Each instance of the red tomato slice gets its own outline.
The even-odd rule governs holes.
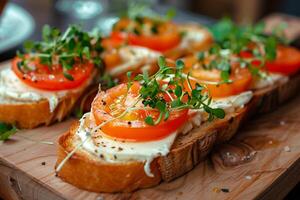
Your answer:
[[[105,49],[106,50],[111,50],[119,47],[123,45],[124,43],[124,39],[122,38],[113,37],[111,38],[106,38],[102,40],[102,45]]]
[[[190,75],[199,81],[199,82],[207,87],[209,92],[212,97],[217,98],[225,97],[239,94],[240,93],[246,91],[250,88],[252,80],[252,76],[248,69],[244,68],[235,67],[233,68],[230,76],[230,80],[232,80],[232,83],[224,83],[218,84],[221,80],[221,73],[218,69],[206,70],[201,68],[193,69],[193,65],[197,62],[197,58],[193,57],[189,57],[184,60],[186,68],[184,72],[190,72]],[[194,84],[197,82],[193,81],[191,82]]]
[[[177,26],[170,22],[165,22],[158,25],[155,27],[157,28],[156,33],[145,32],[142,25],[136,22],[129,19],[124,18],[119,21],[115,26],[113,31],[111,34],[111,38],[118,40],[122,39],[128,42],[128,44],[146,47],[154,50],[163,52],[171,49],[179,45],[181,38]],[[153,26],[155,22],[150,19],[147,18],[143,19],[142,18],[144,27],[149,26],[149,27]],[[126,32],[126,29],[130,26],[135,27],[140,33],[138,34],[130,32]]]
[[[19,69],[18,63],[22,60],[16,57],[12,62],[12,69],[17,76],[21,80],[26,84],[33,87],[38,89],[54,91],[59,90],[63,90],[72,89],[78,87],[84,83],[89,77],[92,72],[94,65],[89,62],[82,64],[75,64],[71,70],[68,70],[68,74],[70,74],[73,78],[73,80],[69,80],[64,76],[62,68],[60,65],[52,66],[52,70],[49,69],[48,66],[42,64],[36,59],[29,63],[29,65],[33,65],[36,69],[34,71],[24,72]]]
[[[294,74],[299,71],[300,67],[300,52],[298,49],[291,47],[284,46],[281,46],[277,47],[277,56],[275,60],[273,61],[267,62],[266,65],[267,69],[271,72],[276,72],[281,73],[286,75],[290,75]]]
[[[160,51],[162,52],[173,48],[177,46],[180,42],[181,38],[180,38],[179,34],[173,33],[169,33],[171,34],[165,34],[154,36],[149,36],[139,35],[129,34],[128,39],[129,44],[133,45],[142,46],[155,50]]]
[[[97,95],[92,105],[92,112],[95,119],[97,125],[109,120],[113,120],[102,126],[101,130],[107,135],[113,138],[125,140],[130,141],[147,141],[158,140],[162,138],[166,137],[178,129],[187,120],[188,110],[184,110],[171,112],[169,117],[167,121],[162,120],[158,125],[149,125],[144,121],[147,116],[152,116],[155,121],[158,117],[159,113],[157,110],[146,110],[144,109],[131,111],[121,118],[113,119],[114,118],[121,115],[135,100],[134,100],[139,94],[140,87],[139,83],[135,82],[130,89],[127,94],[127,84],[122,84],[108,90],[107,90],[105,94],[101,93]],[[132,99],[133,101],[129,103],[128,99]],[[127,98],[123,98],[126,96],[127,95]]]

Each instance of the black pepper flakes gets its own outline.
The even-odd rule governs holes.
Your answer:
[[[104,158],[104,155],[102,154],[100,154],[100,158]]]
[[[42,162],[41,165],[45,166],[46,164],[46,162]]]
[[[225,193],[229,193],[231,191],[227,188],[221,188],[221,191]]]
[[[132,124],[131,121],[128,121],[128,125],[131,125]]]
[[[110,148],[114,149],[117,147],[113,146]]]
[[[114,155],[114,159],[117,159],[117,157],[118,156]]]
[[[118,151],[122,151],[123,149],[124,148],[118,147]]]

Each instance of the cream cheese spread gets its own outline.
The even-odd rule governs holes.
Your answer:
[[[78,88],[70,90],[52,91],[46,91],[34,88],[29,86],[22,82],[10,68],[5,68],[0,71],[0,104],[19,104],[36,102],[44,99],[48,100],[50,112],[53,112],[58,104],[60,99],[65,96],[69,93],[76,92],[83,89],[86,84],[90,84],[90,80],[86,83]]]
[[[266,76],[268,77],[262,78],[255,78],[252,84],[251,88],[254,89],[261,89],[266,87],[271,86],[280,80],[287,82],[288,81],[288,77],[281,74],[275,73],[271,73]]]
[[[109,74],[113,76],[117,76],[128,71],[131,71],[145,65],[155,63],[161,54],[161,53],[144,47],[136,46],[126,46],[119,49],[118,48],[118,52],[121,58],[122,62],[123,63],[119,65],[114,67],[113,69],[109,71]]]

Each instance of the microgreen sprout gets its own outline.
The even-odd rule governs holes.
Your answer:
[[[72,81],[73,77],[67,72],[72,69],[74,64],[80,62],[78,63],[92,62],[95,66],[100,67],[102,66],[102,62],[99,55],[103,49],[101,43],[102,38],[99,32],[89,33],[82,30],[79,26],[73,25],[69,26],[63,34],[59,29],[44,25],[42,32],[42,41],[36,42],[30,41],[24,42],[24,48],[25,54],[21,54],[20,52],[17,52],[17,56],[22,60],[18,64],[19,68],[23,71],[31,71],[36,69],[30,67],[29,63],[36,58],[38,58],[41,64],[47,65],[51,71],[53,66],[59,64],[62,66],[64,75],[67,79]]]
[[[264,32],[265,28],[264,23],[259,23],[255,25],[243,26],[237,26],[229,19],[225,18],[216,24],[210,27],[210,29],[214,37],[215,42],[207,52],[201,52],[197,55],[198,61],[202,64],[203,68],[208,70],[213,69],[217,69],[221,71],[221,75],[222,83],[230,83],[231,65],[235,62],[239,63],[241,67],[247,67],[254,76],[265,77],[266,73],[261,70],[267,61],[273,61],[276,57],[276,48],[277,44],[285,44],[286,40],[282,36],[282,29],[276,29],[276,32],[270,35],[266,35]],[[242,52],[246,52],[254,56],[248,58],[240,55]],[[209,64],[204,64],[205,57],[211,57]],[[252,61],[256,61],[255,67]]]
[[[205,91],[205,87],[197,83],[193,84],[196,86],[193,87],[189,78],[189,75],[184,74],[181,70],[185,67],[183,61],[179,60],[176,61],[176,67],[169,67],[164,57],[159,57],[158,62],[159,68],[158,72],[151,76],[146,73],[138,75],[132,81],[137,81],[141,84],[141,88],[139,94],[143,104],[145,107],[149,107],[158,110],[160,114],[157,120],[155,120],[150,116],[145,117],[145,122],[150,125],[155,125],[159,123],[163,120],[169,120],[170,112],[178,110],[187,109],[204,109],[209,115],[210,120],[214,119],[215,117],[220,118],[224,118],[225,114],[224,110],[217,108],[213,108],[209,106],[211,99],[210,95]],[[169,96],[171,100],[166,100],[165,96]],[[131,81],[130,78],[128,85]]]

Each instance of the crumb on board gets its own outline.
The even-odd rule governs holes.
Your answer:
[[[286,124],[286,122],[284,121],[280,121],[280,125],[282,125],[282,126]]]
[[[251,180],[252,178],[252,177],[248,175],[244,177],[246,178],[244,179]]]
[[[285,152],[290,152],[291,150],[289,146],[285,146],[284,149]]]
[[[213,192],[218,193],[222,190],[219,189],[221,188],[215,187],[212,189]]]

